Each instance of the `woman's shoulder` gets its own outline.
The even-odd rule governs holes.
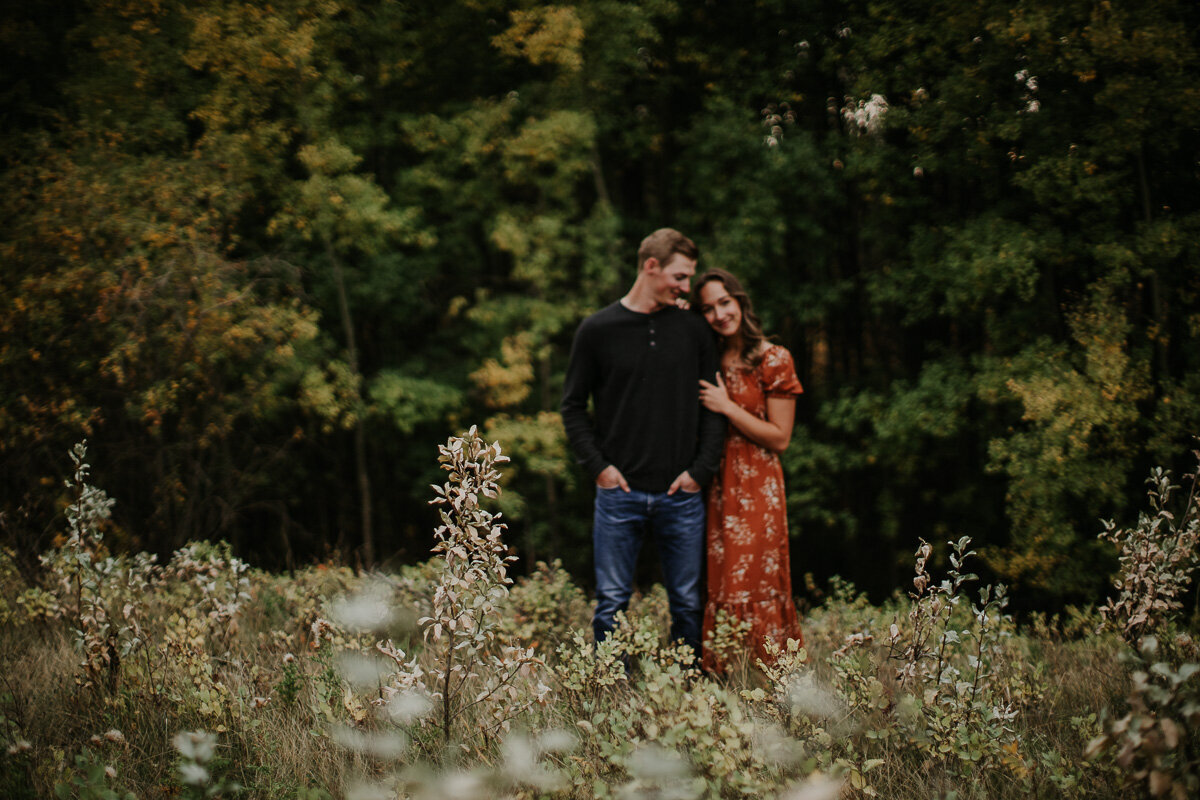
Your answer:
[[[764,352],[758,367],[759,377],[770,396],[794,396],[803,392],[790,351],[783,346],[771,343]]]
[[[771,366],[778,366],[787,364],[791,364],[793,360],[790,352],[786,347],[772,342],[764,341],[761,346],[761,355],[760,364]]]

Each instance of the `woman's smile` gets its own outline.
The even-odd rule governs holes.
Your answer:
[[[702,286],[699,293],[700,309],[706,321],[722,337],[731,337],[739,332],[742,320],[742,311],[737,299],[730,294],[725,286],[719,281],[709,281]]]

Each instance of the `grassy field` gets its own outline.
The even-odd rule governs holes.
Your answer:
[[[618,633],[598,648],[590,642],[588,597],[553,563],[511,582],[503,526],[485,507],[505,458],[471,434],[442,448],[448,478],[439,495],[444,520],[431,561],[384,575],[319,564],[289,575],[252,571],[222,544],[195,543],[160,566],[147,556],[108,556],[100,539],[109,500],[89,485],[81,448],[66,532],[35,578],[20,575],[12,552],[0,560],[0,797],[353,797],[888,798],[1195,797],[1200,786],[1200,657],[1178,604],[1195,564],[1196,522],[1191,507],[1112,535],[1123,552],[1121,584],[1105,608],[1014,623],[1001,587],[981,587],[970,573],[970,541],[920,546],[911,585],[880,606],[835,580],[822,604],[805,614],[805,643],[778,643],[774,665],[749,664],[738,621],[726,620],[708,644],[727,653],[732,667],[722,676],[701,674],[687,653],[666,643],[667,605],[660,586],[638,595]]]

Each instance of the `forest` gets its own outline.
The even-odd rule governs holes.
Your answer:
[[[743,278],[770,335],[793,352],[805,389],[785,465],[797,587],[822,587],[835,574],[880,600],[906,581],[917,542],[972,537],[985,576],[1008,585],[1024,611],[1100,602],[1118,563],[1101,521],[1135,519],[1152,466],[1188,471],[1200,423],[1200,6],[1188,1],[760,0],[756,2],[415,0],[65,0],[5,5],[0,14],[0,171],[0,539],[29,568],[62,534],[70,448],[85,439],[97,483],[118,501],[102,524],[107,548],[165,556],[193,541],[227,542],[237,556],[265,569],[298,569],[317,562],[397,567],[427,558],[438,517],[428,502],[439,444],[475,425],[512,457],[500,502],[522,574],[555,557],[587,583],[591,489],[566,447],[557,405],[572,334],[582,317],[619,297],[634,279],[636,243],[653,228],[675,226],[701,246],[701,266],[723,266]]]

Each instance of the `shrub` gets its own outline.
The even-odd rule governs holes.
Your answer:
[[[1136,649],[1143,636],[1160,630],[1182,606],[1180,598],[1190,583],[1192,574],[1200,563],[1200,513],[1196,495],[1198,472],[1184,477],[1191,485],[1181,508],[1172,509],[1172,496],[1181,487],[1174,485],[1169,471],[1157,466],[1146,481],[1150,488],[1148,493],[1152,514],[1139,513],[1137,524],[1129,528],[1119,528],[1109,520],[1099,537],[1118,546],[1120,569],[1113,585],[1119,592],[1100,609],[1106,623],[1115,627],[1130,646]],[[1200,450],[1194,453],[1200,461]]]
[[[1190,487],[1181,508],[1173,508],[1172,497],[1178,489],[1167,470],[1155,467],[1147,481],[1152,514],[1140,513],[1135,526],[1121,529],[1109,520],[1100,536],[1119,547],[1120,571],[1113,583],[1118,592],[1101,609],[1106,625],[1116,629],[1130,648],[1122,656],[1132,672],[1127,714],[1107,721],[1103,735],[1096,737],[1088,747],[1088,755],[1112,757],[1126,772],[1127,783],[1141,785],[1154,797],[1168,795],[1179,800],[1200,794],[1200,660],[1200,650],[1191,635],[1179,630],[1181,600],[1200,561],[1200,511],[1197,507],[1197,474],[1184,476]],[[1200,461],[1200,450],[1193,453]]]

